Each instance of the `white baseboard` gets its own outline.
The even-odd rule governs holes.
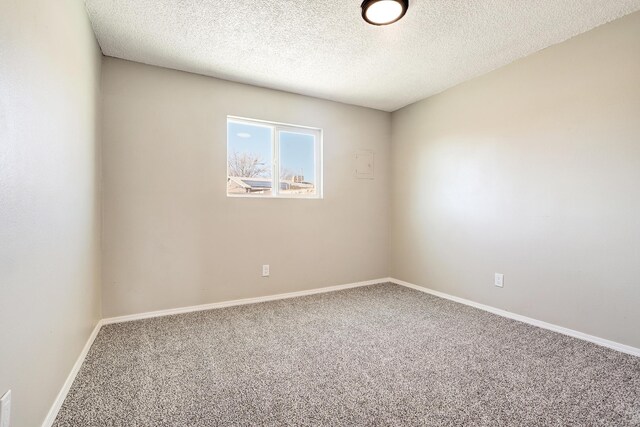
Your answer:
[[[574,330],[549,323],[479,303],[420,286],[394,278],[387,279],[393,283],[449,300],[486,311],[497,315],[515,320],[573,337],[628,354],[640,357],[640,348],[637,348],[598,337]]]
[[[341,290],[358,287],[367,286],[380,283],[389,282],[391,278],[383,278],[372,280],[359,282],[295,292],[235,300],[192,306],[148,312],[130,315],[102,319],[102,324],[108,324],[125,322],[150,318],[193,312],[250,304],[298,297]]]
[[[56,398],[53,405],[50,409],[41,427],[50,427],[52,426],[65,399],[92,345],[102,326],[102,321],[98,321],[81,352],[66,380]]]

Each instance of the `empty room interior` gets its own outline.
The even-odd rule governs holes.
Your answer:
[[[417,426],[640,426],[640,0],[439,0],[0,0],[0,427]]]

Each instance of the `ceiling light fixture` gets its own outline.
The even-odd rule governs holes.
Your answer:
[[[398,21],[404,16],[408,8],[409,0],[364,0],[361,6],[362,10],[362,16],[365,21],[373,25],[387,25]]]

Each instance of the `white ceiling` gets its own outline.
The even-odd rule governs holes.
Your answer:
[[[395,110],[619,17],[640,9],[640,0],[412,0],[407,14],[401,21],[386,27],[377,27],[366,24],[361,18],[360,0],[86,0],[87,9],[102,50],[105,55],[267,87],[390,111]]]

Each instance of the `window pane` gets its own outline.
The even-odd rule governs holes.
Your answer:
[[[272,195],[272,127],[253,125],[228,121],[228,181],[227,190],[228,194]]]
[[[316,194],[315,148],[315,136],[310,134],[287,132],[283,131],[279,132],[280,160],[280,189],[281,194],[291,194],[312,195]]]

